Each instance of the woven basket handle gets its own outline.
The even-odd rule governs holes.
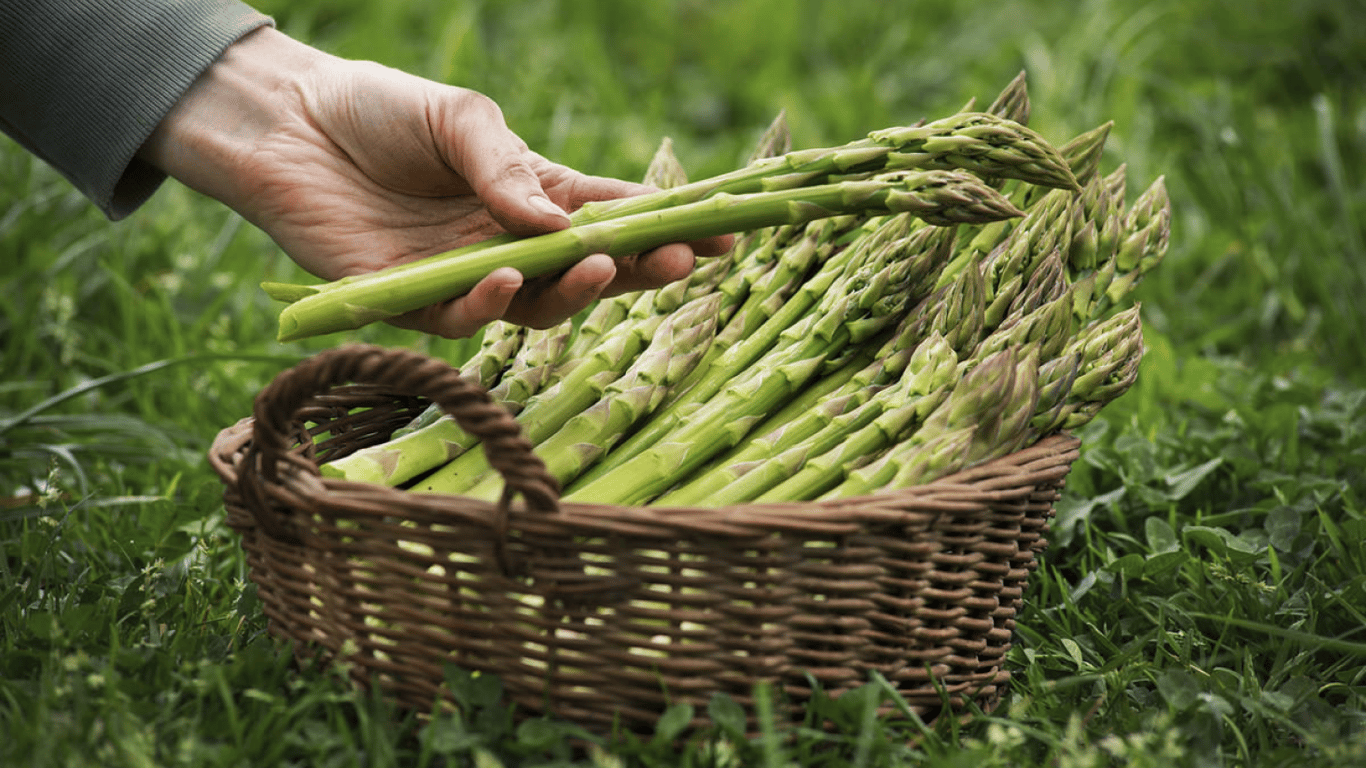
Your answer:
[[[369,345],[349,345],[319,353],[282,372],[259,393],[254,403],[252,448],[239,475],[239,489],[262,529],[280,539],[298,541],[298,536],[273,509],[258,478],[277,483],[283,473],[320,476],[317,464],[290,448],[305,438],[297,415],[311,397],[345,384],[370,384],[431,400],[453,417],[461,428],[480,439],[490,463],[507,482],[498,508],[504,522],[512,499],[520,494],[530,509],[551,513],[558,511],[559,487],[508,410],[493,400],[485,388],[460,376],[458,371],[446,363],[415,352]]]

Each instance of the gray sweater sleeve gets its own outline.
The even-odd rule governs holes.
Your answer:
[[[195,78],[240,37],[273,21],[238,0],[0,0],[0,129],[58,170],[112,219],[125,217],[148,199],[165,178],[158,170],[138,160],[134,154]]]

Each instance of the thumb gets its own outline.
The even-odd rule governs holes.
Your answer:
[[[508,128],[501,110],[493,100],[477,92],[466,89],[454,89],[457,97],[442,99],[438,113],[446,117],[438,123],[436,140],[444,145],[447,162],[463,177],[496,221],[510,232],[520,235],[532,235],[567,228],[570,223],[568,214],[548,197],[533,166],[536,157],[523,140]]]

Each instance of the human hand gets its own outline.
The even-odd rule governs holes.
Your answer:
[[[477,92],[436,83],[373,63],[341,60],[299,43],[274,30],[262,28],[231,47],[179,102],[143,148],[142,157],[186,184],[222,201],[265,231],[292,258],[312,274],[328,280],[372,271],[469,244],[505,232],[529,236],[569,226],[568,212],[588,202],[640,194],[651,188],[618,180],[585,175],[536,155],[507,127],[496,103]],[[392,319],[393,324],[450,337],[463,337],[496,319],[548,328],[601,296],[658,286],[688,275],[695,255],[720,255],[731,245],[728,237],[667,245],[636,257],[614,260],[603,253],[588,257],[556,278],[527,281],[512,267],[497,269],[464,296]]]

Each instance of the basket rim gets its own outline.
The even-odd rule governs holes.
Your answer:
[[[827,500],[783,502],[753,502],[714,507],[653,505],[634,506],[560,501],[558,512],[543,512],[515,502],[504,509],[498,503],[459,495],[414,492],[387,486],[320,476],[316,463],[306,463],[313,470],[290,472],[279,478],[279,490],[292,499],[315,498],[332,507],[344,506],[358,513],[390,517],[401,511],[440,524],[440,517],[450,517],[452,524],[486,523],[500,527],[510,524],[525,531],[552,522],[558,531],[567,526],[585,533],[670,536],[686,533],[749,538],[780,532],[830,534],[852,533],[869,524],[909,524],[923,522],[926,512],[961,513],[986,508],[988,504],[1029,499],[1042,486],[1060,485],[1080,453],[1080,438],[1066,432],[1046,437],[1025,448],[922,485]],[[253,417],[244,418],[219,433],[210,449],[210,463],[226,484],[236,485],[241,460],[252,439]]]

